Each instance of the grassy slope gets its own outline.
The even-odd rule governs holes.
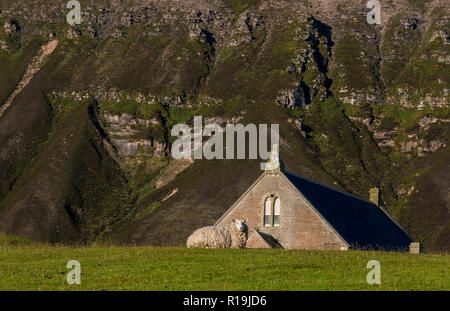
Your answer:
[[[0,174],[2,178],[0,181],[0,198],[3,198],[10,190],[12,186],[19,177],[25,167],[35,154],[39,144],[45,141],[47,134],[50,129],[51,117],[51,112],[47,104],[41,95],[42,87],[39,82],[37,83],[33,80],[15,99],[13,103],[3,116],[0,125],[0,147],[3,153],[0,163]]]
[[[420,167],[425,167],[429,168],[418,180],[417,190],[408,198],[408,208],[403,208],[400,212],[399,218],[404,225],[406,230],[415,236],[420,236],[424,244],[431,249],[447,249],[450,244],[450,224],[448,219],[449,207],[448,199],[449,195],[448,190],[450,186],[450,151],[448,147],[435,153],[429,157],[421,160],[418,165]],[[447,130],[447,137],[449,137],[449,125],[442,128]]]
[[[106,230],[109,225],[121,217],[129,205],[129,190],[121,171],[105,150],[102,134],[97,123],[96,103],[79,103],[68,101],[61,103],[62,108],[55,103],[49,102],[41,95],[49,93],[49,86],[57,88],[68,81],[66,75],[70,70],[70,51],[66,54],[68,47],[63,43],[44,67],[17,98],[1,120],[0,145],[9,157],[0,162],[0,171],[6,177],[0,184],[6,195],[0,209],[0,222],[3,230],[18,232],[39,240],[62,241],[78,241],[91,238]]]
[[[214,250],[175,248],[111,247],[76,248],[36,246],[16,247],[2,247],[0,252],[0,290],[337,290],[448,290],[450,286],[449,271],[450,255],[414,255],[383,252],[341,251],[294,251],[272,250],[238,250],[224,249]],[[66,265],[69,260],[77,260],[81,263],[82,285],[67,285],[66,280]],[[378,260],[381,265],[381,285],[367,285],[366,276],[369,271],[366,267],[368,260]]]
[[[19,82],[32,58],[37,52],[39,48],[41,43],[39,39],[30,42],[24,47],[22,49],[10,51],[11,52],[0,51],[0,72],[2,72],[2,75],[0,75],[0,106],[4,104],[14,90],[18,82]]]
[[[41,151],[31,162],[27,170],[14,186],[13,190],[2,203],[2,209],[0,213],[1,220],[8,225],[9,230],[40,240],[59,242],[60,241],[81,241],[91,238],[108,229],[110,225],[123,216],[128,208],[129,192],[126,182],[117,165],[108,155],[102,142],[102,138],[92,121],[95,116],[95,103],[74,104],[71,110],[67,111],[65,118],[61,117],[54,126],[54,130],[49,136]],[[33,223],[34,229],[30,231],[28,223]]]

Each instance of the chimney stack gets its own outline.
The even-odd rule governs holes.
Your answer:
[[[411,242],[409,248],[409,252],[412,254],[420,254],[422,251],[421,244],[418,242]]]
[[[370,201],[376,205],[377,206],[379,206],[379,200],[380,192],[378,188],[371,188],[369,194],[370,192]]]

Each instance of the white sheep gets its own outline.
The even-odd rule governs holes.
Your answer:
[[[248,236],[248,228],[246,224],[247,219],[233,219],[228,227],[216,226],[209,226],[198,229],[189,236],[186,244],[188,248],[245,248]]]

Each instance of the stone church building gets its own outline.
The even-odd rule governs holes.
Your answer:
[[[363,249],[393,250],[417,252],[413,249],[417,246],[410,237],[389,215],[383,208],[378,206],[377,189],[372,189],[371,196],[374,203],[332,188],[285,171],[278,157],[278,148],[274,148],[270,159],[264,172],[215,224],[225,226],[231,222],[233,218],[248,218],[247,223],[249,230],[247,248],[270,248],[332,250]]]

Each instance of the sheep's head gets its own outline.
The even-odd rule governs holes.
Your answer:
[[[247,231],[247,225],[245,224],[247,220],[248,219],[242,219],[238,218],[236,219],[232,219],[233,223],[235,224],[238,231],[243,232]]]

